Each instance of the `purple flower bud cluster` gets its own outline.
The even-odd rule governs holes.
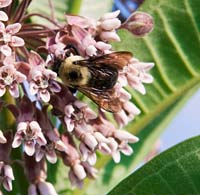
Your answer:
[[[27,190],[29,195],[38,194],[57,194],[52,184],[46,181],[47,173],[46,161],[53,164],[57,162],[58,158],[62,160],[65,165],[69,167],[68,177],[72,185],[82,188],[85,177],[92,178],[97,178],[97,171],[94,166],[98,160],[97,152],[111,156],[116,163],[120,162],[121,152],[125,155],[131,155],[133,151],[129,144],[139,141],[139,138],[122,129],[139,114],[140,110],[134,103],[130,101],[132,95],[124,88],[128,85],[140,93],[144,95],[146,92],[144,84],[153,82],[153,78],[148,71],[155,65],[151,63],[140,62],[137,58],[132,58],[125,67],[119,70],[118,79],[112,90],[115,96],[121,104],[121,111],[112,113],[117,125],[112,124],[107,118],[106,111],[99,107],[93,108],[83,101],[72,91],[70,86],[63,84],[59,76],[58,70],[60,65],[67,57],[76,55],[81,59],[86,60],[112,53],[114,52],[110,43],[115,41],[119,42],[120,40],[117,30],[121,28],[126,28],[130,31],[135,30],[139,32],[137,24],[142,23],[143,16],[136,16],[129,18],[123,26],[118,18],[119,11],[104,14],[99,20],[76,15],[65,15],[66,23],[59,23],[50,17],[35,13],[27,14],[26,11],[32,0],[22,0],[17,7],[13,0],[0,0],[0,98],[0,109],[4,109],[11,112],[14,117],[15,122],[15,126],[0,127],[0,182],[7,191],[12,191],[12,182],[15,178],[13,174],[12,165],[15,161],[20,163],[23,167],[28,181],[31,184]],[[48,20],[52,25],[45,25],[26,22],[35,15]],[[19,150],[22,154],[22,159],[11,159],[11,151]],[[144,21],[141,28],[144,28],[146,23]],[[16,11],[10,11],[14,6]]]

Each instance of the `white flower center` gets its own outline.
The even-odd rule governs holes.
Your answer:
[[[11,85],[13,82],[13,76],[11,75],[7,75],[4,79],[4,84],[7,85]]]

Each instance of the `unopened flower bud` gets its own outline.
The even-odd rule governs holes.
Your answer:
[[[85,133],[84,140],[85,144],[92,150],[94,150],[98,143],[94,136],[93,135],[89,133]]]
[[[125,21],[126,22],[122,24],[121,28],[122,28],[126,29],[132,33],[136,36],[144,36],[149,33],[153,30],[153,20],[152,16],[146,13],[142,12],[135,12]]]
[[[116,18],[119,14],[120,12],[120,10],[116,10],[118,11],[106,13],[100,18],[101,22],[103,20]]]
[[[74,173],[78,179],[82,180],[86,177],[86,173],[83,166],[77,163],[77,164],[74,165],[73,168]]]
[[[126,131],[120,130],[119,130],[114,133],[114,134],[117,139],[122,140],[126,140],[131,143],[134,143],[139,141],[139,138]]]
[[[100,38],[104,41],[120,41],[120,37],[117,35],[115,31],[104,31],[100,34]]]
[[[57,195],[57,194],[52,184],[48,182],[42,181],[41,180],[38,184],[38,188],[41,195],[48,195],[46,194],[53,195]]]

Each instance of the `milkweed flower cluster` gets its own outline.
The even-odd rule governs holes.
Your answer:
[[[116,33],[118,29],[128,26],[128,30],[134,32],[137,21],[137,17],[130,18],[124,24],[117,18],[119,11],[104,14],[99,20],[73,15],[65,15],[66,23],[60,23],[49,17],[34,13],[27,13],[27,9],[32,0],[22,0],[17,7],[13,0],[0,0],[0,98],[0,109],[9,110],[14,117],[16,126],[3,127],[0,131],[0,172],[1,178],[0,182],[7,191],[12,191],[12,182],[15,178],[12,168],[13,163],[20,162],[24,169],[26,177],[30,184],[28,194],[35,194],[39,192],[42,194],[56,194],[55,190],[52,184],[46,181],[47,175],[46,160],[55,165],[58,158],[62,159],[63,163],[69,167],[68,177],[72,185],[75,185],[81,188],[86,177],[92,178],[96,178],[97,172],[94,166],[98,159],[97,155],[97,151],[106,155],[110,155],[116,163],[120,162],[121,153],[127,155],[131,155],[133,151],[129,144],[137,142],[140,139],[123,129],[136,115],[140,114],[140,110],[134,103],[130,101],[132,95],[124,88],[128,85],[141,94],[146,94],[144,83],[152,83],[153,79],[148,71],[153,67],[153,63],[140,62],[137,58],[132,58],[128,63],[126,67],[119,71],[118,79],[113,89],[113,95],[117,98],[121,105],[121,110],[113,115],[117,125],[113,125],[107,118],[104,110],[100,108],[95,111],[86,103],[77,96],[71,88],[64,85],[59,78],[58,71],[60,63],[68,56],[78,55],[85,59],[93,58],[114,52],[110,43],[120,41],[120,36]],[[137,26],[137,33],[145,34],[153,29],[148,26],[152,22],[152,18],[147,14],[142,26],[142,30],[138,29],[141,25]],[[51,23],[51,27],[40,24],[30,23],[30,18],[35,15],[46,19]],[[20,150],[24,158],[11,160],[10,154],[12,150]],[[134,24],[133,29],[129,23],[129,20]],[[145,29],[145,21],[148,21],[147,29]],[[142,17],[139,18],[141,24]],[[12,98],[14,101],[8,101]],[[52,120],[56,117],[57,120]]]

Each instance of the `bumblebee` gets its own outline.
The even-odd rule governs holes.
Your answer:
[[[114,112],[118,112],[122,106],[120,101],[118,97],[117,97],[113,88],[116,83],[118,79],[118,74],[119,70],[123,69],[123,67],[127,65],[129,61],[132,57],[132,53],[123,51],[121,52],[115,52],[108,54],[87,59],[84,59],[80,56],[72,56],[68,57],[62,62],[58,71],[59,76],[63,82],[65,84],[69,87],[75,88],[83,93],[91,99],[98,105],[102,108],[107,111]]]

